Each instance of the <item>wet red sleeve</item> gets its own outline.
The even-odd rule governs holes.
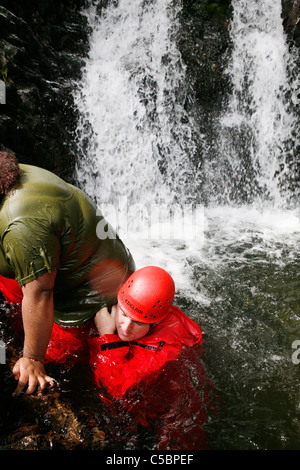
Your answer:
[[[23,296],[21,287],[19,285],[15,279],[10,279],[6,278],[1,275],[0,276],[0,290],[3,294],[4,296],[6,301],[13,304],[14,303],[21,303],[22,301]]]

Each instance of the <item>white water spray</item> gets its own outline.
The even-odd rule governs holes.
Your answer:
[[[231,25],[231,36],[233,44],[233,50],[228,72],[232,85],[232,95],[226,112],[221,122],[222,141],[220,147],[228,166],[227,173],[232,181],[227,178],[226,184],[234,197],[238,191],[244,194],[245,199],[256,200],[262,205],[266,199],[272,201],[274,207],[284,206],[290,195],[289,191],[293,181],[293,162],[296,158],[292,151],[299,145],[298,128],[298,121],[294,108],[297,103],[296,91],[300,80],[295,76],[296,66],[293,55],[289,52],[282,25],[281,10],[281,0],[232,0],[233,18]]]
[[[180,2],[165,0],[143,1],[119,0],[117,4],[113,2],[99,12],[93,3],[85,13],[92,31],[90,38],[90,52],[83,71],[83,77],[75,92],[75,99],[80,115],[78,130],[78,144],[84,157],[78,161],[77,178],[83,188],[96,202],[132,252],[138,266],[154,263],[168,269],[179,280],[181,276],[183,248],[194,242],[198,248],[203,243],[204,223],[203,207],[193,204],[196,198],[197,169],[190,160],[196,150],[195,128],[184,107],[186,97],[185,68],[176,45],[176,37],[179,26],[177,18]]]
[[[120,0],[116,6],[113,1],[100,15],[93,4],[86,12],[89,24],[92,29],[90,40],[90,51],[76,98],[77,106],[80,112],[79,134],[80,144],[88,158],[78,163],[78,180],[84,182],[85,190],[98,200],[100,206],[107,201],[113,204],[118,204],[120,199],[125,196],[130,204],[142,201],[144,203],[171,203],[177,198],[183,203],[188,196],[190,187],[195,177],[195,171],[188,158],[194,150],[190,121],[184,110],[184,67],[174,39],[178,28],[176,16],[178,11],[175,3],[167,0],[142,1]]]

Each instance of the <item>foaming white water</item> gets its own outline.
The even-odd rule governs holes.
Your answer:
[[[232,0],[233,16],[231,27],[231,35],[233,49],[228,71],[232,85],[232,94],[226,112],[221,121],[222,135],[221,145],[231,171],[231,177],[236,184],[240,181],[244,194],[260,194],[260,202],[267,198],[274,202],[274,207],[285,205],[288,192],[286,181],[292,178],[291,169],[288,162],[293,159],[293,150],[299,142],[298,131],[298,120],[293,108],[296,104],[299,81],[295,75],[296,65],[293,56],[288,49],[282,25],[281,10],[281,0]],[[246,170],[240,170],[244,166]]]
[[[206,237],[203,246],[205,256],[212,260],[214,258],[216,262],[222,263],[225,261],[242,260],[248,262],[244,255],[254,254],[261,254],[266,258],[272,258],[272,261],[279,261],[283,252],[291,259],[298,256],[300,236],[300,210],[262,209],[257,208],[252,205],[245,205],[240,207],[222,206],[208,209],[205,211],[206,223]],[[238,247],[237,251],[227,249],[234,246]],[[273,256],[276,251],[274,259]]]

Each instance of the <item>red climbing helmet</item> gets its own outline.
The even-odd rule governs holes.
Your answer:
[[[161,268],[152,266],[148,266],[138,270],[131,275],[118,291],[118,302],[122,310],[127,315],[134,320],[145,323],[155,323],[160,321],[167,315],[175,293],[175,285],[171,275]]]

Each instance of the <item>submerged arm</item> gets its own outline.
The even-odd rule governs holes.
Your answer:
[[[53,291],[55,282],[56,272],[52,273],[47,273],[22,287],[23,294],[22,309],[22,316],[25,336],[24,341],[23,357],[17,362],[13,369],[13,373],[18,383],[15,393],[17,396],[28,383],[27,394],[33,393],[38,385],[42,391],[48,383],[54,380],[47,376],[42,362],[44,358],[52,331],[54,314]]]

